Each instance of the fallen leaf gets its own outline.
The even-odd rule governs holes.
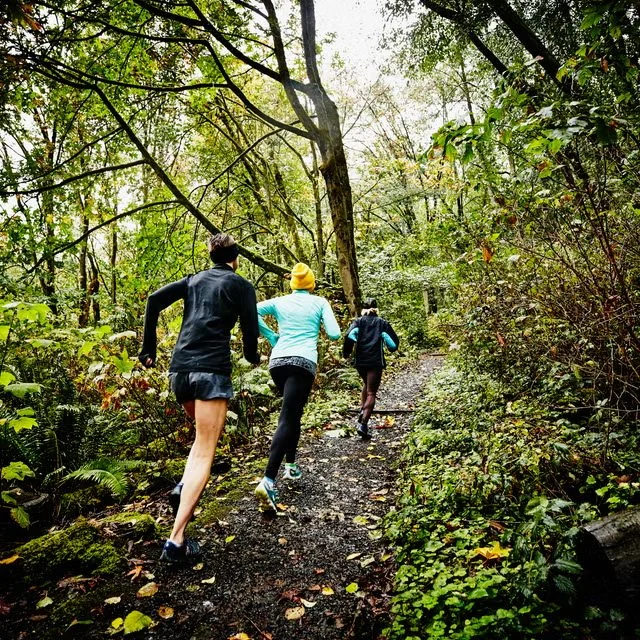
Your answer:
[[[121,597],[119,596],[113,596],[115,597],[111,597],[104,600],[104,603],[109,605],[113,605],[117,604],[121,602]]]
[[[318,603],[314,601],[310,601],[303,598],[300,598],[300,602],[304,605],[305,608],[311,608],[313,607]]]
[[[355,593],[359,588],[357,583],[353,582],[351,583],[345,587],[345,591],[348,593]]]
[[[378,528],[377,530],[373,530],[368,532],[368,535],[371,540],[377,540],[382,538],[383,537],[383,533]]]
[[[295,607],[286,609],[284,615],[287,620],[299,620],[305,613],[305,606]]]
[[[371,556],[360,561],[360,565],[363,569],[364,568],[375,562],[375,558]]]
[[[158,610],[158,616],[164,619],[169,619],[173,617],[174,615],[174,609],[168,606],[166,606],[162,605]]]
[[[496,559],[506,557],[510,554],[511,549],[507,548],[503,548],[498,541],[491,542],[491,546],[487,547],[477,548],[472,551],[472,556],[479,555],[483,557],[488,560]]]
[[[115,629],[119,629],[123,624],[124,622],[123,618],[119,617],[118,617],[111,622],[111,627]]]
[[[288,541],[286,538],[282,537],[278,539],[279,544],[284,545],[286,545]]]
[[[321,586],[317,584],[316,584],[307,588],[308,591],[319,591],[321,590]]]
[[[8,557],[1,560],[0,561],[0,565],[6,565],[11,564],[20,558],[19,554],[15,554],[13,555]]]
[[[200,562],[202,563],[198,563],[192,567],[194,571],[199,571],[203,569],[204,567],[204,563]]]
[[[393,554],[386,552],[380,555],[380,560],[381,562],[385,562],[394,556],[393,555]]]
[[[321,593],[326,596],[334,595],[335,592],[334,591],[330,586],[323,586],[322,589]]]
[[[201,583],[206,584],[214,584],[216,579],[215,576],[210,577],[212,578],[201,580]]]
[[[155,575],[152,573],[147,571],[143,573],[144,576],[146,580],[152,581],[155,579]]]
[[[352,560],[357,558],[361,556],[362,554],[362,552],[357,552],[349,554],[346,558],[347,561]]]
[[[227,543],[227,544],[234,540],[236,536],[234,535],[230,535],[225,538],[225,543]]]
[[[68,630],[73,627],[79,625],[88,625],[93,624],[93,620],[87,619],[89,620],[81,620],[75,619],[67,626],[66,630]]]
[[[158,590],[158,586],[155,582],[151,582],[141,587],[137,592],[137,597],[150,597],[156,594]]]
[[[299,591],[300,590],[294,589],[288,589],[281,594],[280,599],[286,599],[291,600],[295,602],[298,601]]]
[[[199,591],[201,587],[199,585],[195,584],[190,584],[192,585],[189,585],[184,589],[188,592],[194,592]]]
[[[44,608],[53,604],[53,602],[52,598],[46,596],[39,600],[36,604],[36,608],[39,609]]]
[[[243,632],[241,632],[229,637],[228,640],[251,640],[250,636]]]
[[[141,612],[136,610],[134,610],[127,615],[124,621],[124,634],[127,635],[147,628],[153,623],[152,619]]]
[[[143,569],[143,565],[135,565],[135,567],[129,572],[125,575],[130,575],[132,576],[131,580],[133,581],[137,579],[140,575]]]
[[[366,525],[369,524],[367,517],[360,515],[354,517],[352,521],[356,524],[362,525]]]
[[[378,495],[375,495],[373,496],[369,496],[371,500],[383,502],[387,501],[385,496]]]

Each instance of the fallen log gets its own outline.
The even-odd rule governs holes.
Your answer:
[[[408,409],[374,409],[371,414],[383,414],[381,415],[390,414],[399,414],[412,413],[416,410],[406,408]],[[357,409],[350,409],[346,411],[351,414],[359,414],[361,410]]]
[[[640,596],[640,508],[636,507],[619,512],[602,519],[589,523],[582,528],[578,538],[576,550],[578,559],[584,570],[584,578],[591,586],[590,590],[596,600],[611,602],[616,606],[637,608]]]

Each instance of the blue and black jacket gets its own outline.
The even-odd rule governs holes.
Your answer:
[[[365,369],[384,368],[386,364],[384,353],[385,344],[390,351],[397,351],[399,344],[399,339],[389,322],[374,314],[367,314],[353,321],[347,331],[343,346],[343,354],[345,358],[349,357],[355,349],[354,363],[356,367]]]

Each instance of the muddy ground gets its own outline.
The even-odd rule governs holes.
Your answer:
[[[112,622],[136,610],[152,618],[152,626],[131,636],[165,640],[225,640],[232,638],[259,640],[291,640],[376,639],[387,624],[395,562],[382,534],[381,520],[394,504],[395,466],[413,417],[412,411],[426,380],[441,359],[428,356],[385,377],[379,394],[376,410],[394,412],[376,414],[372,420],[374,439],[364,443],[339,421],[335,429],[303,433],[298,460],[304,474],[300,481],[279,482],[281,508],[276,517],[259,513],[252,493],[260,470],[234,467],[223,476],[215,478],[203,501],[220,501],[222,515],[204,527],[196,519],[187,533],[203,542],[203,561],[193,566],[178,568],[157,563],[162,541],[132,541],[127,549],[130,573],[106,580],[59,581],[46,592],[54,602],[77,599],[78,606],[70,606],[65,616],[52,616],[46,606],[36,610],[35,602],[42,602],[42,589],[5,595],[3,601],[11,607],[0,619],[0,638],[23,639],[48,636],[97,638],[124,633],[123,626],[113,627]],[[211,488],[235,474],[238,480],[235,491],[218,496]],[[147,507],[153,515],[167,516],[166,495]],[[139,596],[138,590],[152,583],[151,596]],[[347,424],[354,425],[355,416],[342,416]]]

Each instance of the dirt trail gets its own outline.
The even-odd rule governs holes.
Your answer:
[[[158,624],[133,636],[166,640],[225,640],[235,636],[244,640],[289,640],[376,639],[388,621],[387,614],[394,567],[382,536],[380,520],[394,503],[395,475],[393,468],[413,416],[411,411],[429,375],[439,364],[442,358],[426,357],[384,378],[376,409],[409,410],[389,416],[394,426],[373,429],[375,439],[366,443],[355,437],[333,437],[326,431],[319,438],[303,432],[298,460],[304,474],[299,482],[278,482],[283,510],[274,518],[258,512],[252,491],[254,485],[243,480],[246,491],[220,521],[207,528],[199,528],[197,519],[190,534],[202,541],[205,555],[200,566],[177,568],[158,564],[159,544],[137,545],[131,550],[158,584],[158,592],[152,597],[136,598],[136,591],[145,580],[133,582],[127,577],[108,582],[111,595],[122,595],[117,607],[101,605],[86,614],[93,621],[90,628],[77,625],[63,633],[64,637],[104,637],[112,620],[134,609],[147,614]],[[163,620],[159,615],[160,607],[171,607],[173,616]],[[385,425],[385,414],[375,414],[371,424]],[[31,631],[13,637],[32,638],[37,631],[37,623]],[[297,620],[288,620],[287,615],[304,614]]]

